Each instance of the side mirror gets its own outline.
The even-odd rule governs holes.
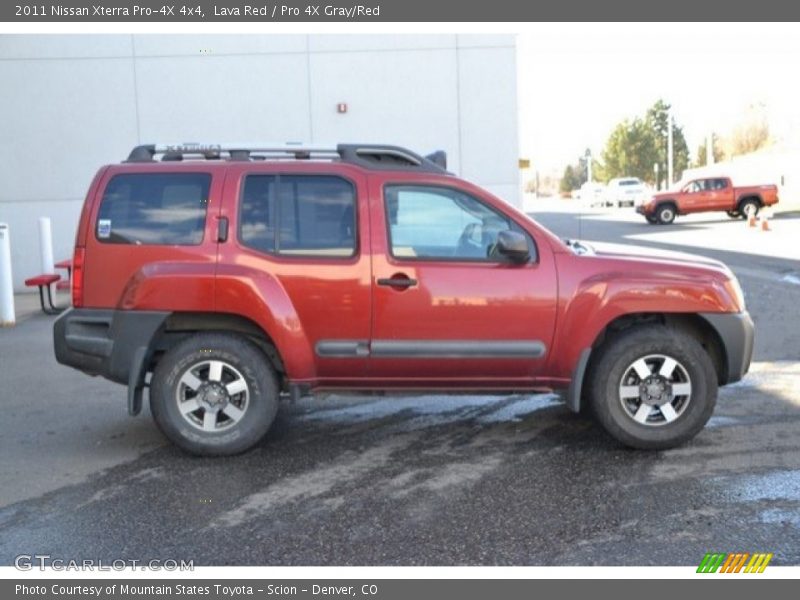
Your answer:
[[[508,258],[515,263],[523,263],[529,261],[530,255],[527,238],[522,234],[516,231],[508,230],[498,232],[496,248],[498,253]]]

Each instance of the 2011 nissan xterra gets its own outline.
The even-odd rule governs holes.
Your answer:
[[[648,449],[670,448],[697,435],[713,412],[719,386],[739,380],[749,368],[754,330],[737,280],[727,267],[713,260],[676,254],[644,255],[617,247],[565,242],[504,201],[446,171],[444,153],[424,157],[394,146],[342,144],[335,147],[138,146],[124,163],[101,167],[89,188],[78,227],[73,263],[72,306],[54,324],[55,351],[58,362],[126,385],[129,413],[140,413],[145,388],[157,426],[177,445],[196,454],[228,455],[253,447],[271,427],[282,393],[293,397],[324,390],[424,390],[485,392],[562,390],[569,409],[589,408],[606,430],[625,445]]]

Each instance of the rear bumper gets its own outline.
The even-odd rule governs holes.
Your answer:
[[[749,314],[745,311],[740,313],[700,313],[702,317],[713,327],[722,341],[725,355],[726,371],[720,384],[724,385],[741,380],[748,371],[751,361],[754,343],[754,324]]]
[[[72,367],[91,375],[98,375],[122,384],[130,384],[132,375],[138,379],[150,342],[170,313],[153,311],[130,311],[99,309],[73,309],[66,310],[55,322],[53,331],[55,356],[59,363]]]

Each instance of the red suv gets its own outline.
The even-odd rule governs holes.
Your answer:
[[[197,454],[223,455],[244,451],[260,441],[274,420],[282,393],[293,397],[324,390],[443,390],[481,392],[562,390],[571,410],[590,409],[609,433],[628,446],[654,449],[672,447],[696,435],[713,412],[718,386],[739,380],[750,366],[754,329],[735,276],[720,262],[674,254],[636,255],[613,248],[562,241],[524,214],[485,191],[446,172],[443,152],[427,157],[393,146],[342,144],[335,148],[300,147],[138,146],[124,163],[101,167],[90,187],[79,222],[73,265],[73,306],[53,326],[58,362],[127,385],[129,414],[139,414],[145,388],[157,426],[176,444]]]

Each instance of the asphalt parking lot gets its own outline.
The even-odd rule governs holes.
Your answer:
[[[196,565],[455,565],[696,565],[706,552],[774,552],[773,564],[800,564],[800,262],[780,255],[780,245],[752,235],[798,238],[800,218],[774,219],[774,232],[748,232],[743,223],[712,216],[680,220],[670,227],[651,227],[627,211],[589,211],[584,215],[550,202],[536,207],[536,218],[560,235],[691,251],[724,259],[740,277],[758,331],[752,372],[740,383],[723,389],[710,425],[692,442],[675,450],[651,453],[622,449],[588,419],[572,414],[551,395],[496,397],[432,396],[307,399],[283,406],[273,430],[258,448],[234,459],[201,459],[188,456],[166,443],[146,413],[132,420],[125,413],[125,388],[56,365],[51,348],[51,318],[36,313],[0,334],[0,393],[5,414],[0,422],[3,456],[0,468],[0,564],[12,564],[15,555],[42,553],[65,559],[192,559]]]

